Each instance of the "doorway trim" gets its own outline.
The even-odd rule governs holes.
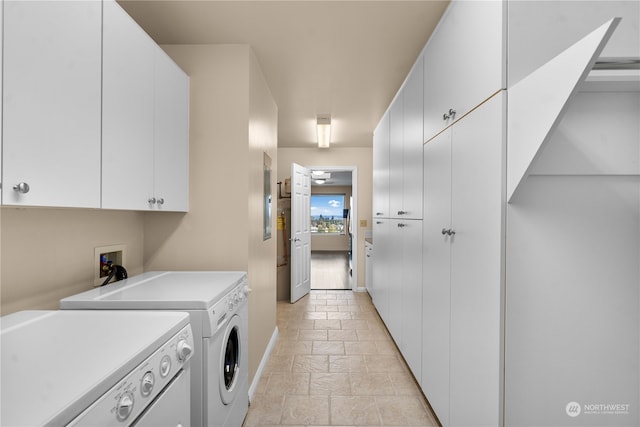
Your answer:
[[[358,267],[359,255],[358,230],[359,226],[358,215],[358,167],[354,165],[335,166],[311,165],[305,166],[310,170],[322,170],[327,172],[350,171],[352,175],[352,183],[351,181],[352,191],[351,222],[352,229],[353,243],[351,247],[352,253],[352,267],[351,281],[352,285],[351,290],[355,292],[366,292],[366,286],[358,287]]]

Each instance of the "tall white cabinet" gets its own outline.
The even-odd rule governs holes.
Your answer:
[[[101,69],[101,2],[19,1],[6,0],[4,4],[3,29],[3,85],[2,110],[3,131],[2,204],[9,205],[55,206],[66,207],[100,207],[100,147],[101,95],[100,91]]]
[[[408,261],[401,245],[388,244],[389,249],[375,259],[403,283],[376,294],[373,300],[400,349],[411,325],[421,324],[421,372],[411,369],[443,426],[627,426],[640,424],[640,126],[640,71],[636,64],[640,54],[640,3],[623,1],[475,2],[453,0],[424,50],[423,195],[421,260]],[[406,324],[392,315],[401,305],[405,277],[393,268],[409,271],[411,263],[421,263],[421,307]],[[402,104],[406,116],[407,80],[390,108],[387,121]],[[387,237],[399,218],[390,218],[384,229]],[[396,175],[399,163],[391,156],[389,172]]]

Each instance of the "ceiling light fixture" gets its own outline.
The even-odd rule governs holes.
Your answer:
[[[320,185],[325,183],[325,180],[323,179],[317,179],[313,181],[317,184],[321,184]]]
[[[325,173],[325,171],[319,170],[314,170],[310,172],[314,175],[324,175]]]
[[[331,132],[331,119],[330,115],[317,115],[317,136],[318,148],[329,148],[330,144]]]

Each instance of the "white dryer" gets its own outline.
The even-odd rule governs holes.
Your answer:
[[[190,382],[189,363],[193,341],[188,314],[175,312],[37,311],[24,311],[2,317],[0,339],[2,344],[0,377],[2,393],[1,398],[0,426],[140,426],[163,426],[190,425]]]
[[[60,309],[129,310],[172,310],[189,312],[195,340],[194,354],[191,369],[191,426],[240,427],[248,410],[248,291],[246,272],[220,271],[198,271],[176,272],[147,272],[104,287],[98,288],[61,300]]]

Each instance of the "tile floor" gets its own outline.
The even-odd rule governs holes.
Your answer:
[[[244,427],[291,426],[434,426],[438,425],[418,387],[373,306],[368,294],[331,290],[312,290],[310,294],[294,304],[278,301],[277,310],[278,340],[258,385],[244,423]]]

